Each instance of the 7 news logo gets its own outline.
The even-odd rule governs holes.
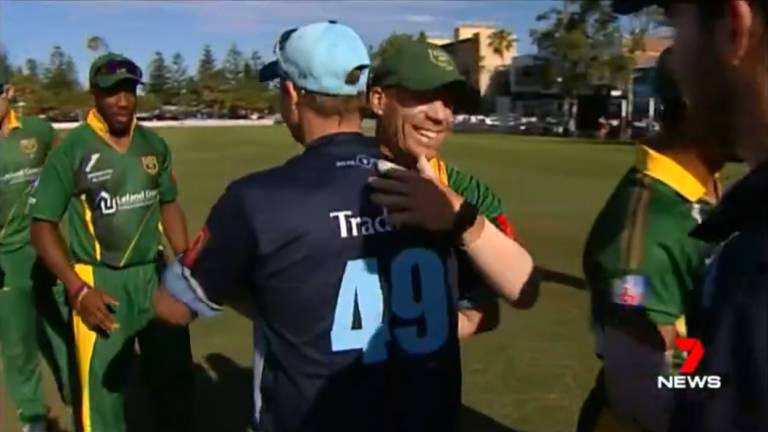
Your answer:
[[[657,387],[660,389],[719,389],[722,385],[722,380],[720,376],[714,375],[693,375],[697,369],[703,357],[705,351],[703,346],[699,340],[694,338],[676,338],[675,344],[680,352],[688,353],[680,369],[680,374],[672,376],[657,376]]]

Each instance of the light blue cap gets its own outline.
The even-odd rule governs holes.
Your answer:
[[[371,61],[367,48],[357,33],[350,28],[334,21],[329,21],[310,24],[286,31],[280,37],[275,47],[276,60],[262,67],[259,73],[259,81],[271,81],[278,78],[290,80],[300,88],[315,93],[338,96],[358,94],[366,90],[368,74]],[[353,83],[346,83],[349,73],[357,69],[362,72],[358,81]]]

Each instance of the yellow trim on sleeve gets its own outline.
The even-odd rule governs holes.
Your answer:
[[[646,174],[666,184],[677,192],[689,201],[694,202],[698,201],[704,197],[706,193],[706,185],[702,184],[699,180],[674,160],[646,146],[640,146],[637,168],[641,170]]]
[[[80,196],[81,203],[83,207],[85,222],[87,228],[90,234],[92,235],[94,243],[94,252],[96,260],[99,261],[101,258],[101,247],[96,234],[95,229],[93,222],[93,218],[92,213],[90,209],[86,200],[86,196],[84,194]]]
[[[77,313],[73,312],[74,336],[76,349],[77,363],[81,389],[81,419],[84,432],[92,432],[92,425],[90,401],[90,367],[97,336],[97,334],[88,328]],[[75,264],[74,269],[80,278],[91,286],[95,286],[94,271],[94,267],[83,264]]]

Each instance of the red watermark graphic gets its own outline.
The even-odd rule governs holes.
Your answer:
[[[700,340],[695,338],[676,338],[675,345],[680,352],[686,353],[686,357],[679,371],[681,375],[667,376],[657,376],[657,388],[678,389],[719,389],[722,385],[722,380],[720,376],[714,375],[693,375],[698,368],[701,361],[705,353],[704,347]]]

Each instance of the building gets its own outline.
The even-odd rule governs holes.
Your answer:
[[[510,110],[517,115],[543,117],[565,115],[564,97],[560,92],[556,78],[548,75],[554,72],[551,67],[551,57],[544,53],[520,55],[514,58],[508,72],[509,93],[511,97]],[[635,65],[632,84],[633,103],[632,116],[635,121],[654,117],[653,74],[658,56],[672,43],[669,37],[653,35],[646,38],[643,50],[633,54]],[[616,111],[620,117],[627,107],[621,108],[622,100],[627,101],[627,89],[619,88],[606,89],[605,83],[595,82],[593,94],[608,91],[619,107]],[[623,48],[627,49],[626,42]]]
[[[496,97],[508,94],[507,73],[513,58],[517,56],[517,37],[512,33],[512,46],[510,50],[500,54],[494,52],[491,43],[491,35],[501,28],[490,24],[463,24],[455,28],[453,41],[443,38],[429,38],[429,42],[440,46],[452,55],[461,73],[466,77],[469,82],[479,90],[484,102],[484,108],[491,111],[494,106]]]

